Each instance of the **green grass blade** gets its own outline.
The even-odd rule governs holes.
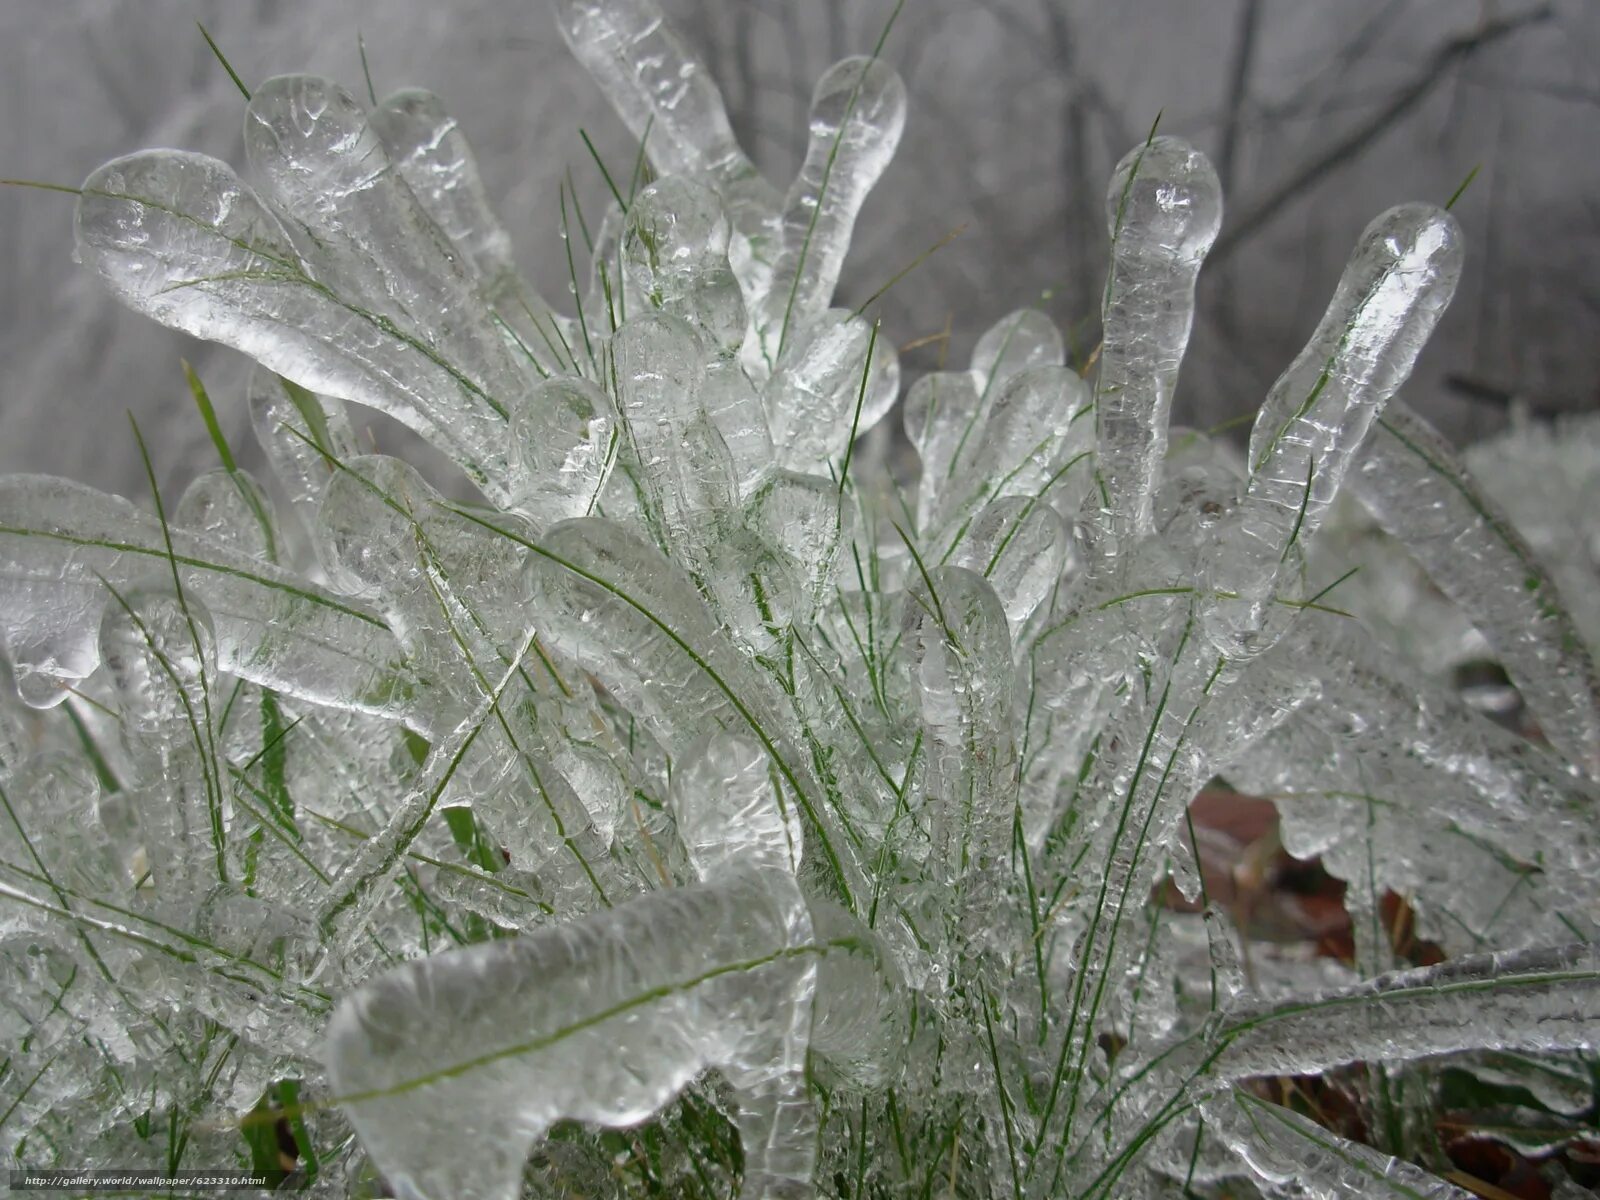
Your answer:
[[[197,21],[196,25],[209,48],[247,102],[251,100],[251,93],[204,25]]]

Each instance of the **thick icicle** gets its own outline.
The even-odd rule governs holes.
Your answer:
[[[391,161],[360,103],[334,83],[308,75],[272,78],[256,90],[247,108],[244,142],[247,160],[265,202],[272,205],[302,248],[309,271],[352,312],[419,354],[446,377],[439,392],[421,397],[424,412],[452,432],[471,432],[473,463],[487,475],[487,486],[503,489],[512,475],[503,444],[508,409],[527,384],[527,377],[473,286],[474,263],[462,261]],[[451,322],[430,328],[423,314],[451,312]]]
[[[112,679],[124,729],[124,741],[139,790],[135,799],[145,850],[156,873],[156,886],[169,897],[204,887],[204,879],[227,883],[225,789],[214,730],[221,711],[212,710],[212,695],[216,690],[216,641],[209,615],[198,600],[167,591],[135,591],[109,596],[99,634],[100,651]]]
[[[420,89],[404,89],[385,98],[370,114],[371,125],[407,186],[492,301],[506,290],[527,297],[527,289],[516,268],[510,236],[490,208],[473,153],[455,120],[447,112],[438,96]],[[537,312],[547,308],[534,297]]]
[[[801,322],[824,311],[831,300],[862,203],[892,157],[905,123],[905,88],[897,73],[879,58],[855,57],[839,62],[820,79],[812,96],[809,143],[804,163],[785,200],[779,250],[767,296],[755,319],[761,354],[770,364],[782,354]]]
[[[1010,846],[1016,754],[1010,723],[1012,656],[1007,617],[992,587],[976,572],[953,566],[934,569],[908,589],[901,616],[901,637],[907,657],[907,688],[917,701],[925,734],[927,771],[921,786],[927,841],[923,890],[908,902],[937,914],[955,936],[955,947],[975,932],[973,914],[982,912],[994,899],[984,879]]]
[[[841,546],[848,543],[854,514],[841,504],[838,487],[822,477],[779,470],[766,479],[747,503],[747,518],[750,528],[764,543],[787,558],[803,598],[800,608],[794,615],[799,625],[809,627],[831,598]]]
[[[954,565],[965,567],[984,577],[1000,598],[1014,631],[1019,629],[1059,582],[1070,553],[1069,534],[1054,507],[1028,496],[1008,496],[989,504],[975,517],[953,560]]]
[[[1465,957],[1439,966],[1399,972],[1321,998],[1229,1015],[1216,1035],[1221,1048],[1210,1077],[1217,1082],[1265,1074],[1307,1074],[1352,1061],[1395,1061],[1477,1047],[1538,1051],[1600,1048],[1600,959],[1591,945],[1577,945],[1559,949],[1506,952]]]
[[[1267,611],[1277,596],[1285,564],[1314,533],[1357,454],[1373,419],[1410,373],[1414,361],[1453,294],[1461,269],[1460,230],[1448,212],[1426,205],[1404,205],[1379,216],[1364,232],[1328,309],[1306,347],[1274,385],[1255,422],[1249,446],[1249,483],[1236,520],[1227,523],[1209,552],[1209,598],[1202,610],[1207,634],[1223,652],[1239,657],[1257,652],[1272,640]]]
[[[1221,226],[1220,182],[1206,157],[1180,139],[1161,136],[1130,152],[1114,171],[1105,202],[1112,252],[1102,307],[1103,339],[1095,394],[1096,468],[1105,490],[1104,530],[1119,544],[1152,532],[1152,501],[1166,447],[1172,400],[1193,321],[1195,284],[1200,266]]]
[[[791,761],[782,748],[786,733],[776,724],[777,704],[768,687],[718,634],[706,602],[680,568],[623,528],[598,518],[565,522],[545,532],[527,563],[528,578],[542,636],[553,647],[595,675],[670,752],[676,752],[702,734],[724,730],[750,734],[763,742],[783,770]]]
[[[520,577],[531,529],[506,515],[495,526],[518,537],[509,537],[461,515],[410,466],[396,458],[361,456],[341,466],[325,492],[316,532],[326,554],[333,583],[346,593],[376,602],[418,671],[470,702],[480,693],[484,677],[496,676],[528,634]],[[435,719],[445,719],[443,697],[434,696]]]
[[[650,160],[659,174],[703,177],[718,191],[743,244],[734,250],[734,266],[749,297],[766,294],[775,247],[780,196],[759,173],[735,140],[720,93],[703,65],[666,22],[655,0],[552,0],[559,26],[569,48],[595,79],[635,137],[642,139]]]

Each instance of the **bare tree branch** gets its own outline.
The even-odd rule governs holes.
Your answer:
[[[1392,20],[1408,0],[1390,0],[1357,29],[1353,36],[1318,68],[1293,95],[1275,104],[1264,103],[1260,106],[1263,116],[1271,121],[1284,121],[1302,113],[1315,102],[1322,85],[1328,80],[1342,81],[1352,66],[1370,54],[1382,33],[1391,26]]]
[[[1218,173],[1224,197],[1228,195],[1234,182],[1241,112],[1247,92],[1255,55],[1260,13],[1260,0],[1242,0],[1239,11],[1238,26],[1233,57],[1218,164]]]
[[[1518,15],[1486,23],[1471,33],[1459,35],[1440,46],[1419,75],[1378,112],[1271,189],[1219,238],[1209,258],[1214,263],[1222,260],[1291,201],[1341,165],[1354,158],[1397,123],[1398,119],[1426,98],[1454,67],[1489,45],[1518,30],[1549,18],[1553,10],[1546,5]]]

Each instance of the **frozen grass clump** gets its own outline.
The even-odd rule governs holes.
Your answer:
[[[734,141],[717,90],[648,0],[562,0],[559,25],[642,145],[602,221],[582,224],[591,268],[554,307],[521,278],[461,133],[435,96],[407,90],[369,109],[331,81],[294,75],[263,83],[245,108],[246,171],[183,151],[141,151],[96,170],[77,203],[79,258],[133,309],[257,359],[247,401],[275,481],[257,484],[232,459],[151,510],[57,478],[0,479],[0,600],[11,681],[0,696],[0,956],[8,1053],[0,1078],[7,1151],[25,1166],[287,1166],[338,1192],[405,1196],[1091,1197],[1204,1194],[1456,1196],[1425,1132],[1443,1071],[1479,1072],[1544,1095],[1597,1078],[1600,707],[1585,631],[1557,588],[1593,588],[1593,553],[1548,509],[1534,549],[1440,438],[1395,398],[1458,280],[1463,236],[1448,212],[1416,203],[1384,212],[1362,234],[1325,316],[1264,401],[1245,451],[1168,423],[1200,269],[1223,215],[1216,173],[1195,148],[1155,133],[1121,162],[1106,194],[1111,253],[1096,370],[1080,374],[1041,312],[1012,312],[979,339],[971,364],[903,383],[892,339],[861,312],[829,306],[859,209],[900,140],[905,89],[878,52],[838,64],[816,86],[806,161],[786,193],[763,179]],[[1209,895],[1188,802],[1215,777],[1280,805],[1285,844],[1344,879],[1355,953],[1346,965],[1257,938]],[[1512,731],[1395,651],[1396,631],[1340,608],[1349,547],[1370,546],[1366,598],[1426,576],[1530,718]],[[1266,1097],[1259,1079],[1365,1072],[1370,1136],[1359,1142]],[[410,465],[357,444],[349,404],[383,410],[449,455],[479,494],[453,501]],[[922,471],[903,487],[868,432],[896,410]],[[1408,963],[1387,929],[1385,895],[1402,895],[1436,965]],[[1339,495],[1356,495],[1381,531],[1352,535]]]

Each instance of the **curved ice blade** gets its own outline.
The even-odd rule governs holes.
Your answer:
[[[1102,310],[1102,344],[1095,395],[1096,468],[1104,487],[1107,512],[1100,519],[1116,540],[1147,536],[1153,530],[1151,504],[1165,450],[1173,395],[1194,316],[1194,289],[1200,266],[1221,226],[1221,185],[1207,157],[1179,139],[1160,136],[1128,153],[1114,172],[1105,201],[1112,246]]]
[[[770,291],[754,311],[761,356],[769,363],[780,355],[794,333],[796,324],[826,309],[832,297],[861,206],[896,150],[905,120],[905,88],[897,73],[879,58],[855,57],[838,63],[820,78],[812,97],[809,143],[804,163],[784,202],[780,250],[772,275]]]
[[[1453,294],[1461,269],[1461,232],[1453,217],[1434,206],[1415,204],[1396,207],[1374,220],[1363,234],[1328,309],[1306,347],[1274,385],[1255,422],[1249,445],[1249,481],[1236,521],[1227,523],[1209,552],[1209,599],[1203,610],[1206,633],[1226,654],[1243,656],[1256,652],[1273,637],[1265,626],[1285,566],[1316,530],[1362,443],[1373,419],[1403,382]]]

